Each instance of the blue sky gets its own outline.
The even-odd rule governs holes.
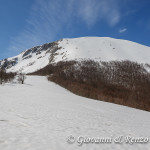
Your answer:
[[[12,0],[1,0],[0,3],[0,60],[9,57],[14,56],[18,54],[22,51],[31,47],[53,41],[63,38],[71,38],[87,36],[95,36],[104,37],[102,36],[124,39],[129,40],[140,43],[145,45],[150,46],[150,0]]]

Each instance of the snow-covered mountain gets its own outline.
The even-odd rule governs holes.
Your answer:
[[[120,60],[127,60],[134,61],[140,63],[145,63],[150,64],[150,47],[145,46],[137,43],[125,40],[115,39],[107,37],[84,37],[80,38],[68,39],[63,39],[55,42],[49,43],[29,49],[24,51],[20,54],[17,56],[0,61],[0,66],[5,68],[8,70],[6,71],[11,71],[15,72],[20,70],[21,71],[27,73],[33,72],[40,69],[44,67],[50,63],[54,63],[63,60],[72,60],[89,59],[105,61]]]

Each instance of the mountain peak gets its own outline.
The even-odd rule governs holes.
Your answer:
[[[61,61],[73,60],[90,59],[98,61],[102,61],[123,60],[127,60],[134,61],[140,63],[146,63],[150,64],[150,47],[145,46],[137,43],[125,40],[111,38],[109,37],[82,37],[80,38],[67,39],[62,39],[55,42],[43,44],[44,45],[34,47],[24,51],[17,56],[11,58],[5,59],[0,61],[0,66],[4,68],[8,71],[16,72],[17,71],[21,71],[27,73],[33,72],[42,68],[46,66],[50,63],[55,63]]]

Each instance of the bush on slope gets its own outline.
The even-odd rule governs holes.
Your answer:
[[[150,111],[150,74],[144,69],[143,65],[135,62],[125,61],[98,62],[91,60],[85,60],[81,61],[65,61],[67,62],[62,61],[55,64],[51,64],[42,69],[37,71],[31,74],[48,75],[48,79],[60,85],[74,93],[82,96],[94,99],[101,100],[114,103],[132,107],[145,110]]]

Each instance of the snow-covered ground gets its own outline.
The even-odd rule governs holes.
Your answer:
[[[150,138],[150,113],[145,111],[138,110],[126,107],[104,102],[88,99],[75,95],[50,81],[49,83],[45,77],[33,76],[28,76],[24,85],[16,84],[7,84],[4,86],[0,86],[0,150],[79,150],[143,150],[150,150],[150,142],[143,144],[135,143],[131,145],[124,142],[121,144],[114,143],[114,139],[119,136],[123,136],[123,140],[126,136]],[[96,143],[82,144],[82,146],[78,146],[84,136],[91,138],[97,137],[102,138],[113,138],[112,143]],[[71,135],[76,138],[71,138],[71,142],[76,141],[73,143],[67,143],[67,137]]]

